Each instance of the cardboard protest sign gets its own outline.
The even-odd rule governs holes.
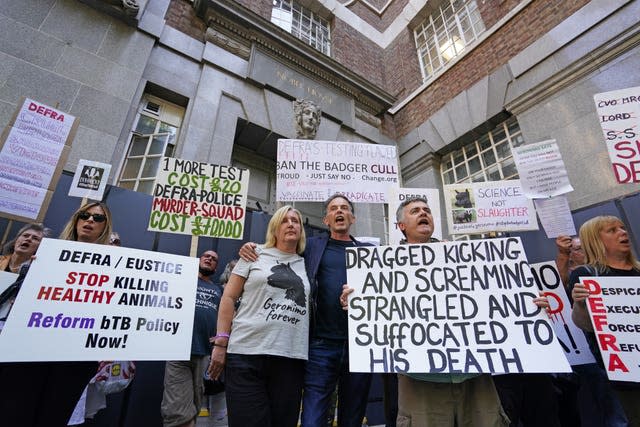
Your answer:
[[[348,320],[350,370],[356,372],[475,373],[560,372],[570,372],[570,367],[546,315],[533,302],[538,290],[519,238],[496,239],[411,245],[348,248],[346,256],[348,283],[354,290],[349,299]]]
[[[388,227],[389,239],[388,241],[390,245],[397,245],[404,237],[397,224],[396,212],[401,203],[407,199],[413,197],[420,197],[426,199],[434,217],[434,227],[433,238],[442,239],[442,227],[439,213],[440,211],[440,198],[438,189],[402,188],[395,187],[390,190],[389,211]]]
[[[616,179],[618,183],[640,183],[640,86],[596,94],[593,97],[597,108],[598,117],[604,134],[605,141]]]
[[[448,185],[444,185],[444,198],[450,234],[473,234],[489,232],[537,230],[538,226],[533,202],[524,195],[519,180],[509,180]]]
[[[0,361],[146,360],[189,360],[190,353],[198,269],[198,259],[149,251],[53,239],[43,239],[0,337]]]
[[[559,342],[563,349],[568,360],[571,365],[577,365],[590,363],[594,363],[595,359],[590,350],[583,332],[576,326],[571,317],[571,304],[568,297],[556,266],[555,261],[549,261],[530,265],[532,272],[538,288],[548,298],[550,306],[550,319]]]
[[[592,324],[607,374],[610,380],[640,382],[640,315],[640,277],[581,277],[581,282],[591,292],[586,301]]]
[[[102,200],[103,195],[105,190],[112,165],[103,163],[81,159],[78,163],[69,191],[68,196],[83,197],[94,200]]]
[[[542,198],[560,195],[574,190],[569,181],[567,172],[557,144],[555,140],[549,140],[533,144],[529,144],[513,148],[512,153],[518,172],[524,195],[530,198]]]
[[[163,157],[154,186],[154,197],[151,210],[148,230],[217,238],[239,239],[243,237],[249,179],[249,171],[245,169],[229,166],[211,164],[168,157]]]
[[[78,122],[75,117],[64,112],[27,98],[22,101],[0,138],[0,212],[2,216],[20,221],[42,221],[65,162],[78,126]]]
[[[387,193],[390,184],[398,184],[398,173],[396,146],[348,142],[339,142],[308,140],[298,140],[278,139],[276,197],[278,201],[323,201],[336,192],[344,194],[354,203],[387,203],[389,197]]]

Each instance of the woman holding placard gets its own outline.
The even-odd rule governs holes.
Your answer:
[[[309,283],[301,255],[305,247],[305,233],[299,211],[287,205],[277,210],[268,224],[266,242],[260,249],[260,255],[254,263],[240,260],[234,269],[226,286],[220,303],[217,334],[215,338],[209,375],[216,380],[225,366],[225,385],[229,427],[274,426],[293,427],[297,425],[304,374],[304,366],[308,353],[309,321]],[[241,302],[236,312],[235,303],[241,297]]]
[[[51,427],[66,426],[75,406],[85,387],[98,370],[98,362],[44,362],[3,364],[0,370],[0,419],[3,425],[27,427]],[[91,202],[82,206],[74,213],[61,234],[60,239],[89,243],[108,244],[112,229],[111,213],[105,204],[98,202]],[[23,268],[18,280],[23,280],[28,269]],[[21,345],[39,345],[39,343],[22,343]]]
[[[597,216],[584,223],[580,229],[579,235],[585,255],[585,265],[578,267],[570,274],[569,287],[573,301],[572,317],[576,325],[584,330],[591,349],[602,370],[601,375],[606,379],[606,374],[586,304],[590,292],[581,281],[582,277],[604,276],[623,277],[640,277],[640,263],[633,254],[629,237],[624,224],[620,219],[614,216]],[[610,381],[611,387],[615,396],[602,394],[606,411],[608,409],[607,425],[627,425],[622,421],[617,423],[615,409],[618,399],[624,409],[630,426],[640,426],[640,383],[616,381]]]

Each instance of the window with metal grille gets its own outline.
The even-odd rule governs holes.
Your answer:
[[[330,55],[330,30],[328,21],[322,18],[308,9],[291,0],[273,0],[273,4],[271,22],[282,28],[298,38],[326,55]]]
[[[144,95],[134,124],[127,154],[124,160],[118,183],[120,187],[144,193],[152,194],[153,186],[159,165],[163,156],[172,156],[175,150],[176,141],[184,113],[184,108],[179,106],[149,95]]]
[[[439,71],[443,69],[455,58],[461,54],[486,30],[475,0],[444,0],[414,31],[415,41],[423,75],[424,82],[430,79]]]
[[[441,163],[441,175],[444,185],[462,183],[506,180],[519,178],[515,163],[512,154],[512,149],[525,143],[516,118],[512,116],[484,135],[458,149],[443,156]],[[455,235],[454,240],[483,238],[488,236],[482,235],[468,236],[464,235]]]

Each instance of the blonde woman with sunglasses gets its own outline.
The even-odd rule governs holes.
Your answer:
[[[76,404],[89,380],[94,376],[99,367],[97,361],[12,363],[0,364],[0,410],[2,425],[26,427],[59,427],[66,426]],[[60,239],[97,244],[109,244],[112,228],[112,219],[110,211],[103,202],[90,202],[80,207],[72,216],[60,235]],[[23,280],[27,270],[23,268],[17,281]],[[34,342],[22,344],[36,346],[41,344]],[[59,345],[65,345],[62,341]]]

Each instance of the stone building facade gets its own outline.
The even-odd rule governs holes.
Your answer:
[[[316,139],[397,145],[403,187],[439,187],[446,183],[510,178],[514,172],[509,147],[551,139],[557,140],[575,190],[568,195],[573,210],[637,192],[638,184],[616,184],[593,102],[594,93],[640,85],[640,0],[236,0],[3,0],[0,4],[0,124],[4,128],[23,95],[76,115],[81,121],[65,170],[73,171],[80,158],[112,163],[111,184],[148,193],[158,154],[215,163],[237,165],[251,169],[250,207],[271,212],[275,207],[275,152],[277,138],[295,138],[291,103],[296,98],[308,98],[322,107],[323,117]],[[382,205],[358,205],[356,235],[384,236],[386,229]],[[312,225],[321,225],[321,210],[318,203],[298,203]]]

